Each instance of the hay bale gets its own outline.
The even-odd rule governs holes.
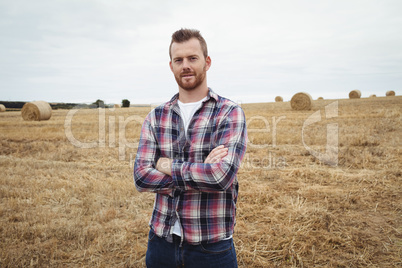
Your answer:
[[[352,99],[359,98],[361,97],[361,93],[360,91],[356,89],[356,90],[351,91],[349,94],[349,98]]]
[[[386,94],[386,96],[395,96],[395,91],[390,90],[392,91],[387,91]]]
[[[275,98],[275,102],[283,102],[283,98],[280,96],[276,96]]]
[[[373,98],[377,96],[374,94],[373,94],[369,96],[369,98]]]
[[[2,104],[0,104],[0,112],[5,112],[6,111],[6,107]]]
[[[114,108],[121,108],[121,105],[117,104],[114,104]]]
[[[312,98],[308,93],[300,92],[294,95],[291,100],[291,106],[293,110],[310,110],[312,107]]]
[[[35,102],[25,103],[21,110],[22,118],[27,121],[37,121],[46,120],[50,119],[52,113],[52,109],[48,102],[42,101],[33,101]]]
[[[325,98],[321,97],[318,97],[317,101],[318,100],[323,100]]]

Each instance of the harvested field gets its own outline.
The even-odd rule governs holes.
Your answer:
[[[313,109],[309,111],[293,111],[289,102],[242,104],[248,122],[249,142],[247,152],[238,176],[240,185],[235,233],[234,238],[240,267],[401,267],[402,241],[402,155],[401,151],[402,123],[402,96],[359,99],[325,100],[313,101]],[[132,165],[143,119],[150,110],[149,106],[121,109],[53,110],[51,119],[44,121],[24,121],[19,112],[0,113],[0,253],[0,267],[145,267],[144,260],[147,243],[148,224],[153,206],[153,194],[137,193],[132,176]],[[338,162],[336,166],[328,166],[312,155],[311,150],[326,153],[328,126],[336,126],[338,131]],[[322,120],[310,120],[318,110]],[[336,107],[330,115],[328,108],[335,103]]]

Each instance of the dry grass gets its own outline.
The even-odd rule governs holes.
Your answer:
[[[402,97],[380,97],[368,99],[339,100],[339,114],[336,118],[325,119],[325,107],[334,100],[314,101],[313,111],[292,111],[289,102],[250,104],[243,105],[249,124],[249,145],[244,163],[239,173],[240,190],[237,221],[234,238],[240,267],[400,267],[402,246],[401,203],[401,177]],[[147,240],[148,224],[153,204],[153,194],[139,194],[133,185],[131,161],[135,155],[136,148],[118,148],[123,140],[133,144],[138,141],[141,125],[139,121],[149,112],[150,108],[129,108],[123,109],[79,110],[71,122],[71,133],[81,142],[101,141],[97,147],[86,149],[76,147],[66,138],[65,126],[68,110],[55,110],[50,121],[23,121],[19,112],[9,112],[0,114],[0,248],[0,267],[143,267]],[[304,142],[316,150],[326,151],[326,124],[337,123],[339,128],[339,166],[329,167],[310,155],[303,145],[301,131],[304,123],[309,116],[320,109],[323,120],[309,126],[304,132]],[[104,117],[104,123],[98,123],[99,112]]]

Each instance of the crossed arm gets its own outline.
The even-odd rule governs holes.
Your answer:
[[[144,120],[140,141],[134,166],[134,179],[137,190],[141,192],[153,192],[163,194],[169,194],[174,189],[183,191],[192,190],[208,192],[224,191],[230,187],[236,178],[236,174],[246,149],[247,134],[244,115],[240,108],[231,110],[230,114],[223,117],[215,134],[215,142],[220,145],[211,151],[203,163],[185,161],[181,159],[170,159],[160,155],[158,140],[151,122],[152,118]]]
[[[213,149],[209,154],[203,163],[208,164],[219,163],[222,158],[226,156],[228,152],[228,148],[226,148],[222,145],[220,145]],[[156,168],[159,171],[167,175],[172,176],[171,169],[173,161],[173,159],[162,157],[157,161]]]
[[[148,174],[150,179],[146,184],[146,188],[142,188],[142,180],[137,178],[136,180],[136,186],[139,191],[145,191],[156,192],[162,194],[172,194],[172,189],[174,183],[172,177],[172,166],[174,160],[166,157],[160,157],[153,169],[149,164],[148,167],[150,168]],[[204,161],[204,164],[215,164],[220,162],[224,157],[228,155],[228,148],[224,147],[224,145],[220,145],[212,150]],[[136,173],[134,171],[134,177],[136,177]],[[154,187],[149,187],[154,183]]]

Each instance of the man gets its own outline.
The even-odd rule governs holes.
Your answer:
[[[179,92],[169,101],[150,112],[143,123],[134,169],[134,180],[138,191],[156,193],[153,213],[150,222],[150,228],[146,258],[147,267],[237,267],[237,260],[232,237],[235,223],[236,204],[238,192],[237,172],[246,149],[247,134],[245,117],[241,108],[233,102],[218,95],[207,87],[206,73],[211,65],[205,40],[197,30],[181,29],[173,34],[170,46],[170,66],[179,87]]]

